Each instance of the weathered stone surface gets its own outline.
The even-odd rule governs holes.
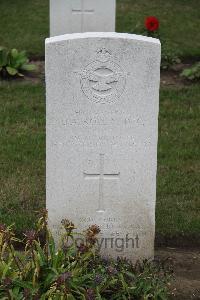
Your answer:
[[[55,36],[64,34],[68,33],[91,32],[110,32],[115,31],[116,4],[116,0],[50,0],[50,35]]]
[[[79,230],[85,229],[92,224],[99,224],[102,230],[99,242],[102,255],[125,256],[134,261],[139,258],[148,258],[153,257],[155,222],[156,182],[159,96],[160,61],[160,44],[158,40],[135,35],[112,33],[86,33],[68,35],[47,39],[46,44],[47,124],[47,207],[49,211],[50,224],[55,234],[59,231],[61,219],[68,218],[76,224]]]

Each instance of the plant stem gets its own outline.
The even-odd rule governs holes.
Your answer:
[[[18,262],[12,247],[12,244],[10,243],[8,243],[8,246],[11,252],[13,258],[17,267],[18,267],[19,271],[22,272],[21,268]]]

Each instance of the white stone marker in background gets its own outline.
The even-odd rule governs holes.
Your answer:
[[[110,32],[115,31],[116,4],[116,0],[50,0],[50,35],[55,36],[64,34],[68,33],[91,32]]]
[[[47,207],[49,211],[50,225],[55,235],[59,232],[60,222],[64,217],[73,221],[77,226],[79,231],[93,224],[98,224],[101,228],[101,234],[99,240],[102,255],[123,256],[134,260],[153,257],[154,242],[157,154],[159,95],[160,61],[160,44],[158,40],[136,35],[112,33],[86,33],[68,35],[46,39],[47,140]]]

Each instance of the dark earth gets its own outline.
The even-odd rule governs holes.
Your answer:
[[[171,293],[170,299],[181,300],[191,300],[189,299],[195,300],[200,299],[200,248],[193,249],[173,248],[158,248],[156,251],[156,257],[162,260],[166,260],[167,259],[171,266],[173,271],[173,276],[172,281],[170,285],[170,295]]]
[[[182,87],[190,85],[193,83],[189,81],[180,76],[180,72],[181,73],[183,69],[188,68],[192,66],[193,62],[187,62],[185,63],[181,63],[176,65],[169,70],[162,70],[161,73],[161,87],[180,88],[184,88]],[[25,77],[21,78],[10,79],[7,81],[12,82],[12,81],[16,83],[16,81],[23,83],[27,82],[28,83],[32,82],[38,84],[36,83],[44,82],[45,80],[44,61],[38,60],[34,60],[30,62],[33,63],[37,66],[37,71],[30,73],[25,74]]]

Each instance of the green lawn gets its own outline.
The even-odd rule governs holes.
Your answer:
[[[184,234],[198,234],[200,238],[200,85],[178,90],[161,90],[160,107],[159,132],[158,163],[157,205],[157,232],[167,235]]]
[[[144,0],[118,0],[117,21],[117,31],[142,33],[142,30],[144,21],[144,17],[151,15],[158,17],[160,21],[160,33],[163,40],[167,39],[168,42],[174,52],[183,56],[200,56],[200,7],[200,0],[150,0],[152,1]]]
[[[40,86],[12,84],[10,85],[6,84],[0,86],[0,152],[0,223],[5,221],[8,225],[15,221],[18,230],[31,226],[35,219],[34,215],[37,210],[45,205],[45,114],[45,101],[44,88]]]
[[[200,56],[200,0],[150,0],[118,0],[117,13],[117,31],[124,32],[132,32],[141,33],[143,30],[143,22],[145,17],[149,15],[155,15],[160,19],[161,27],[161,37],[169,41],[175,52],[182,53],[183,56]],[[49,8],[48,6],[49,0],[0,0],[0,44],[10,47],[14,47],[27,50],[31,55],[38,56],[44,56],[44,40],[49,34]]]
[[[48,4],[49,0],[0,0],[0,44],[4,46],[17,48],[23,50],[27,50],[29,54],[36,56],[44,56],[44,40],[49,34],[49,9]]]
[[[44,86],[38,85],[13,83],[13,84],[1,84],[0,103],[0,160],[1,164],[0,173],[0,222],[16,223],[18,231],[32,226],[35,218],[34,212],[45,205],[45,95]],[[180,234],[200,234],[200,228],[200,117],[200,84],[179,90],[171,89],[161,90],[159,131],[157,207],[157,232],[169,236]]]

